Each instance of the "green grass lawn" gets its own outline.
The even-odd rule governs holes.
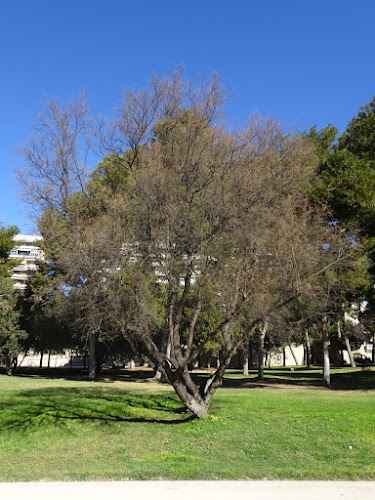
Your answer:
[[[267,386],[257,385],[253,375],[246,378],[230,371],[224,388],[217,390],[208,418],[203,420],[192,419],[182,406],[170,387],[147,381],[128,381],[129,374],[118,380],[109,378],[96,382],[55,377],[23,376],[0,376],[0,481],[126,479],[285,479],[375,479],[375,370],[337,370],[333,377],[333,391],[318,387],[320,375],[318,370],[266,371]]]

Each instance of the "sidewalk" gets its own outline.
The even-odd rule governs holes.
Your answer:
[[[349,500],[375,500],[375,482],[321,481],[178,481],[125,481],[123,482],[58,482],[18,483],[0,483],[0,499],[4,499],[53,500],[82,500],[86,498],[93,500],[101,500],[109,498],[117,500],[224,500]]]

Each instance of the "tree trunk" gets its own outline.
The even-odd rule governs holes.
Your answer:
[[[327,321],[327,317],[325,314],[323,317],[322,333],[323,335],[322,339],[323,341],[323,369],[322,384],[328,387],[330,386],[330,370],[329,347],[329,338]]]
[[[18,366],[21,367],[21,365],[25,359],[28,352],[27,351],[23,353],[23,357],[22,357],[21,361],[20,361]]]
[[[287,366],[286,365],[286,356],[285,345],[283,348],[283,367]]]
[[[253,367],[254,363],[253,358],[253,344],[254,343],[250,342],[249,347],[248,354],[249,352],[249,363],[250,367]]]
[[[43,364],[43,357],[44,353],[45,352],[41,351],[40,356],[40,360],[39,367],[42,368]]]
[[[11,357],[7,355],[6,357],[5,355],[5,361],[6,375],[11,376],[12,374],[12,361]]]
[[[299,366],[299,364],[293,349],[291,344],[288,344],[288,346],[292,355],[293,358],[296,366]]]
[[[342,349],[340,348],[338,350],[337,363],[338,365],[342,366],[344,361]],[[341,340],[342,338],[340,321],[338,321],[337,324],[337,336],[339,340],[340,346],[341,347]]]
[[[47,367],[50,368],[51,351],[49,349],[48,354],[48,360]]]
[[[165,330],[163,334],[161,345],[161,352],[166,354],[164,355],[166,355],[168,359],[170,359],[171,353],[171,344],[170,340],[169,331]],[[154,379],[163,382],[167,382],[167,379],[160,368],[160,366],[157,366],[157,367],[154,374]]]
[[[258,379],[263,379],[264,377],[264,346],[265,338],[268,327],[268,321],[265,321],[263,328],[260,333],[258,339]]]
[[[345,344],[348,354],[350,362],[351,367],[356,367],[356,364],[353,355],[348,337],[344,332],[343,338],[344,337]]]
[[[180,398],[183,403],[196,417],[201,418],[206,418],[209,405],[204,402],[202,398],[197,397],[191,394],[181,380],[179,380],[175,382],[174,381],[173,386],[177,394]]]
[[[243,375],[248,375],[249,373],[249,349],[248,345],[244,347],[243,347],[242,351],[243,357]]]
[[[308,368],[310,368],[311,364],[311,347],[310,343],[309,334],[308,330],[305,331],[306,349],[306,363]]]
[[[96,361],[95,342],[95,336],[93,333],[89,333],[89,360],[88,377],[90,380],[94,379],[96,375],[97,365]]]
[[[220,353],[220,365],[209,379],[203,379],[200,385],[194,382],[188,367],[193,364],[199,355],[199,349],[190,350],[187,356],[184,356],[178,339],[171,337],[171,360],[162,354],[154,343],[152,339],[145,335],[142,339],[143,344],[148,357],[154,364],[158,364],[184,405],[198,418],[205,418],[212,398],[217,388],[221,386],[224,374],[229,365],[233,355],[239,347],[240,341],[234,342],[231,337],[234,321],[226,321],[221,330],[225,342],[223,348]]]
[[[269,350],[266,350],[265,353],[265,359],[264,364],[266,368],[269,368]]]
[[[169,381],[177,394],[185,406],[198,418],[205,418],[213,396],[217,388],[221,386],[224,374],[230,363],[232,357],[238,346],[232,344],[225,351],[220,353],[220,365],[209,379],[203,380],[199,387],[193,380],[187,366],[180,365],[178,368],[172,368],[167,359],[163,367]]]
[[[272,367],[272,352],[270,349],[268,352],[268,368],[271,369]]]

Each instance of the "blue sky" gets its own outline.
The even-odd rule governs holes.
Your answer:
[[[34,227],[26,213],[26,208],[17,198],[17,190],[11,170],[23,160],[17,154],[17,147],[26,142],[32,124],[46,95],[63,100],[85,92],[95,114],[109,115],[121,99],[124,88],[145,86],[153,72],[163,76],[181,64],[185,67],[185,76],[194,79],[217,70],[230,90],[226,111],[229,123],[243,125],[254,110],[272,116],[284,123],[302,130],[315,124],[319,127],[332,123],[342,130],[360,107],[375,95],[375,2],[371,0],[135,0],[3,0],[0,5],[0,106],[2,121],[0,140],[0,223],[17,224],[22,232],[30,232]]]

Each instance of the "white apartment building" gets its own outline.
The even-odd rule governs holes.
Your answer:
[[[9,258],[14,259],[18,259],[19,263],[14,267],[12,276],[11,276],[14,281],[14,288],[20,291],[24,291],[26,288],[28,279],[36,272],[37,268],[38,262],[43,259],[43,253],[39,245],[42,239],[42,236],[32,235],[25,235],[19,234],[14,237],[15,246],[10,253]]]

